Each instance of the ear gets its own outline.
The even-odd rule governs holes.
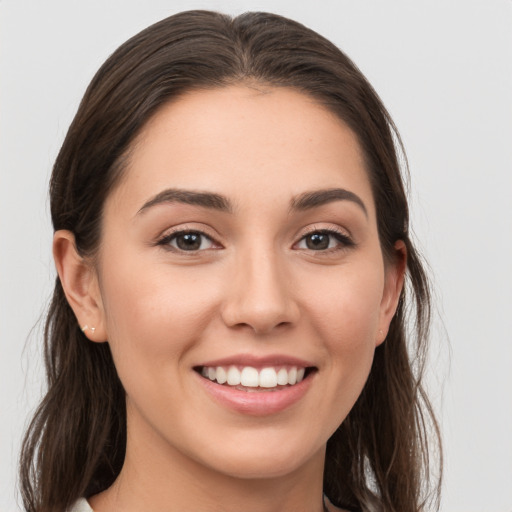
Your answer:
[[[105,327],[103,306],[96,271],[91,262],[83,258],[76,249],[75,238],[72,232],[65,230],[57,230],[54,236],[53,243],[53,254],[57,270],[66,298],[76,317],[79,325],[90,340],[96,342],[104,342],[107,338]]]
[[[380,344],[386,339],[391,321],[396,311],[400,297],[404,284],[405,275],[407,264],[407,250],[404,242],[400,240],[394,244],[394,253],[392,261],[385,263],[385,278],[383,294],[380,307],[380,314],[378,332],[376,338],[376,345]]]

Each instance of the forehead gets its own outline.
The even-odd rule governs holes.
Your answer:
[[[140,207],[144,199],[169,187],[207,190],[232,197],[235,203],[259,199],[263,201],[286,200],[307,190],[343,187],[363,196],[372,214],[373,200],[360,146],[354,133],[335,115],[311,97],[289,88],[238,85],[228,87],[190,92],[162,107],[144,127],[134,142],[125,174],[114,195],[121,201],[133,201],[133,208]]]

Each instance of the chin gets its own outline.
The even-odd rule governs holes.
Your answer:
[[[231,446],[219,453],[211,453],[207,465],[215,471],[235,478],[246,479],[269,479],[285,477],[310,464],[320,464],[323,468],[323,463],[325,452],[325,444],[318,448],[305,451],[303,442],[287,443],[283,441],[263,439],[263,441],[251,446],[248,442],[244,445],[238,444]]]

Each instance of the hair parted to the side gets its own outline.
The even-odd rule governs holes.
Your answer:
[[[391,258],[395,241],[404,240],[407,250],[407,283],[385,342],[377,348],[370,375],[362,394],[349,415],[328,442],[324,480],[324,492],[333,502],[363,511],[410,512],[438,509],[440,472],[430,479],[432,465],[428,454],[440,454],[439,430],[430,405],[421,385],[430,317],[429,284],[418,255],[409,237],[408,209],[395,141],[402,150],[398,132],[376,93],[355,65],[329,41],[301,24],[273,14],[249,13],[234,18],[210,11],[191,11],[177,14],[152,25],[122,45],[100,69],[89,85],[55,163],[50,188],[53,228],[73,231],[79,253],[93,258],[100,244],[102,212],[105,199],[121,178],[132,141],[152,115],[166,103],[191,90],[226,86],[230,84],[248,82],[295,88],[326,106],[354,131],[362,147],[376,205],[379,235],[385,258]],[[92,495],[110,487],[122,468],[126,439],[125,393],[116,373],[108,344],[89,343],[82,332],[57,280],[45,328],[45,357],[48,390],[30,425],[23,444],[20,467],[20,491],[27,512],[63,512],[79,497]],[[407,318],[410,313],[414,321],[412,331],[407,333]]]

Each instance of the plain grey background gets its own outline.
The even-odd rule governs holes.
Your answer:
[[[177,11],[194,8],[213,9],[235,14],[250,10],[272,11],[294,18],[323,34],[343,49],[369,78],[393,116],[404,139],[410,162],[413,226],[433,273],[438,307],[428,385],[441,420],[445,446],[445,476],[443,512],[512,512],[512,0],[376,0],[272,1],[242,0],[206,1],[122,0],[0,0],[0,415],[0,512],[16,511],[15,490],[16,461],[22,429],[41,395],[43,372],[40,357],[41,324],[36,324],[49,297],[55,274],[51,256],[51,229],[48,212],[47,185],[53,161],[86,86],[97,68],[116,47],[142,28]]]

